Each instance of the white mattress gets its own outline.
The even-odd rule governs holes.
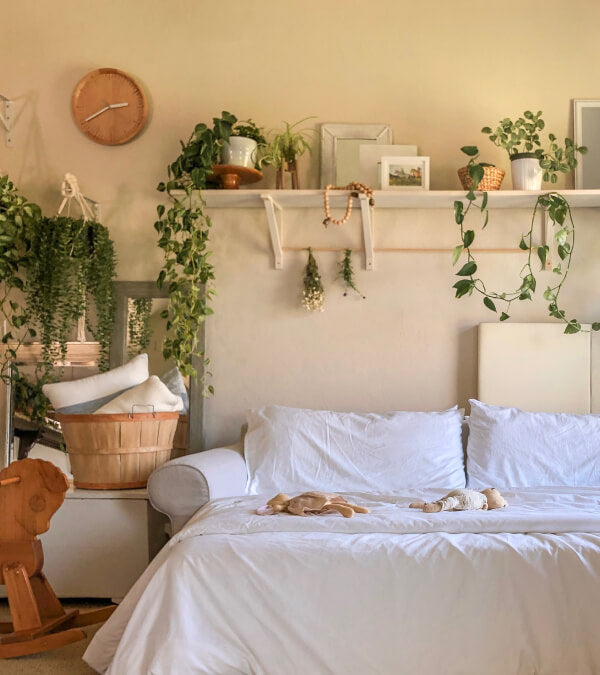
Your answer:
[[[600,643],[597,630],[597,609],[600,605],[600,490],[536,489],[505,493],[510,508],[496,511],[425,514],[407,508],[413,498],[440,498],[439,490],[401,498],[374,498],[363,495],[348,495],[349,500],[368,505],[373,513],[348,519],[333,515],[303,518],[285,515],[259,517],[252,512],[264,500],[254,497],[217,500],[204,507],[157,558],[94,639],[83,658],[95,669],[112,675],[261,674],[427,675],[432,674],[591,674],[600,672]]]

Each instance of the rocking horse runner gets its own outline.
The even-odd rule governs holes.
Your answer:
[[[49,530],[51,517],[63,503],[68,484],[64,474],[50,462],[36,459],[25,459],[14,462],[0,473],[0,584],[6,585],[12,622],[0,624],[0,659],[27,655],[55,648],[84,639],[86,635],[79,627],[105,621],[116,607],[112,606],[81,614],[77,610],[65,611],[42,571],[44,557],[41,542],[36,536]]]

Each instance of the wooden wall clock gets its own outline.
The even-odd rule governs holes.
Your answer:
[[[147,100],[142,88],[133,77],[124,72],[114,68],[100,68],[85,75],[76,86],[72,98],[72,106],[75,122],[83,133],[95,142],[106,145],[118,145],[126,143],[140,133],[146,122],[148,111]]]

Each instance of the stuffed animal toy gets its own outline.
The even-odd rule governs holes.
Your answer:
[[[261,515],[270,515],[285,511],[291,514],[301,516],[320,515],[337,511],[346,518],[353,517],[354,513],[370,513],[368,508],[350,504],[340,495],[314,491],[304,493],[293,498],[281,493],[268,501],[266,505],[257,509],[256,514]]]
[[[437,501],[428,503],[421,501],[411,503],[409,508],[419,508],[426,513],[433,513],[448,510],[460,511],[463,510],[488,510],[507,507],[507,502],[496,488],[489,488],[479,492],[469,489],[459,489],[451,491],[444,497]]]

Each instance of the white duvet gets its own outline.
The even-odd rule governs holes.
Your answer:
[[[285,514],[259,517],[253,513],[265,498],[246,497],[215,500],[200,510],[157,557],[107,623],[98,632],[83,657],[95,670],[113,675],[263,674],[274,675],[404,675],[496,675],[591,675],[600,673],[600,490],[590,488],[526,489],[503,493],[511,506],[501,510],[426,514],[407,508],[410,500],[439,498],[441,491],[428,491],[403,498],[346,494],[349,501],[369,506],[371,513],[348,519],[335,515],[302,518]]]

